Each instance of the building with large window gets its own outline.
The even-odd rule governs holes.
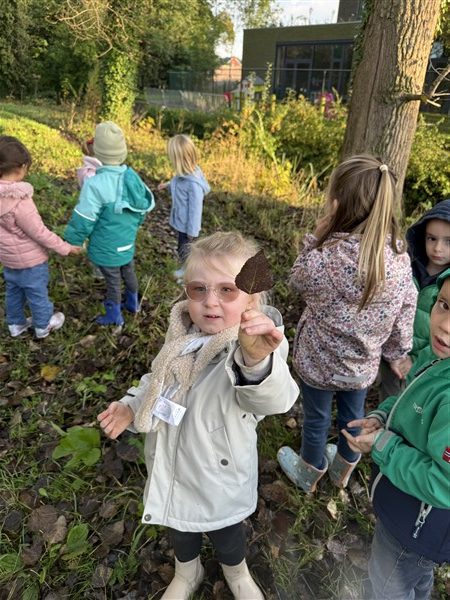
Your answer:
[[[351,70],[354,40],[359,27],[359,22],[341,22],[332,24],[244,30],[243,63],[243,77],[253,72],[264,79],[268,64],[272,65],[272,84],[274,93],[279,97],[283,97],[289,88],[312,99],[321,94],[335,90],[344,98],[347,91]]]

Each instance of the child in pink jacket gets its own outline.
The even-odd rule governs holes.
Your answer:
[[[13,136],[0,136],[0,261],[3,267],[6,291],[6,318],[11,337],[18,337],[32,325],[38,338],[47,337],[51,330],[58,329],[64,324],[64,315],[60,312],[53,313],[53,305],[48,296],[49,271],[48,266],[48,249],[53,250],[62,255],[77,254],[82,251],[81,247],[73,246],[63,240],[45,226],[32,199],[33,188],[30,184],[23,181],[32,162],[30,154],[24,145]],[[28,304],[32,317],[27,319],[24,312],[25,304]]]
[[[82,148],[84,153],[83,158],[83,162],[82,166],[76,169],[76,171],[78,182],[80,188],[82,187],[85,180],[95,175],[98,168],[103,166],[100,160],[97,159],[93,154],[93,148],[94,138],[88,140],[83,144]]]

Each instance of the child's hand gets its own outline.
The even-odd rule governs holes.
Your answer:
[[[254,309],[250,309],[242,313],[239,333],[238,337],[245,365],[250,367],[256,365],[272,353],[280,344],[283,338],[283,334],[276,327],[272,320],[265,314]]]
[[[162,181],[159,185],[158,183],[157,189],[158,191],[162,191],[167,188],[168,184],[163,182]]]
[[[84,251],[84,247],[80,246],[72,246],[69,252],[69,255],[77,255],[83,252]]]
[[[412,366],[412,360],[408,355],[407,357],[390,362],[390,368],[399,379],[405,379],[408,373]]]
[[[351,421],[347,423],[347,427],[352,428],[360,428],[361,430],[359,435],[364,435],[375,431],[384,427],[380,420],[374,417],[369,417],[367,418],[359,419]]]
[[[347,431],[343,429],[341,431],[342,434],[347,440],[349,447],[355,452],[367,453],[370,452],[380,429],[369,433],[360,434],[356,436],[353,436]]]
[[[100,426],[108,437],[115,440],[134,420],[134,414],[130,408],[121,402],[113,401],[106,410],[99,414],[97,418],[100,423]]]

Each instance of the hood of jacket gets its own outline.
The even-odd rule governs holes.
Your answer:
[[[183,180],[188,181],[195,183],[200,186],[202,190],[205,195],[210,192],[210,187],[204,176],[202,170],[197,166],[192,174],[184,175],[179,176],[179,180]]]
[[[135,212],[144,213],[151,211],[154,207],[154,198],[152,193],[139,176],[132,168],[127,167],[123,175],[123,180],[122,193],[116,201],[114,208],[114,213],[121,213],[125,208]]]
[[[13,182],[0,180],[0,217],[8,213],[15,208],[18,203],[25,198],[33,196],[33,187],[28,182]]]
[[[408,245],[408,250],[412,260],[418,260],[422,265],[426,265],[428,260],[427,258],[425,246],[425,234],[427,222],[434,219],[439,219],[450,223],[450,199],[446,199],[437,204],[423,215],[421,219],[407,230],[406,237]]]

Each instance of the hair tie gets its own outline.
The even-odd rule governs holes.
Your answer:
[[[387,172],[388,170],[388,165],[384,164],[382,164],[379,166],[379,170],[382,172]]]

